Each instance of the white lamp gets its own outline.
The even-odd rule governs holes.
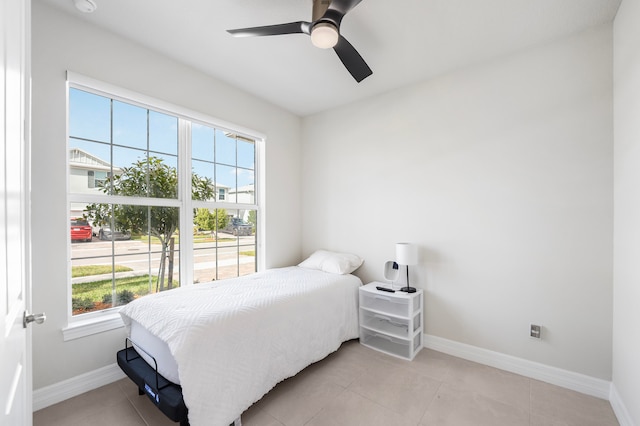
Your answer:
[[[414,287],[410,287],[409,282],[409,265],[414,265],[418,264],[418,253],[417,246],[411,243],[396,243],[396,262],[400,265],[405,265],[407,272],[407,280],[406,287],[401,288],[400,291],[411,293],[416,292],[416,290]]]
[[[337,43],[339,38],[339,34],[337,29],[333,24],[321,22],[312,27],[311,34],[311,40],[313,45],[319,48],[326,49],[334,47]]]

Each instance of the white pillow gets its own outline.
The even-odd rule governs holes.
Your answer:
[[[297,266],[309,269],[315,269],[330,273],[343,274],[349,274],[357,269],[363,263],[363,259],[353,254],[332,252],[324,250],[318,250]]]

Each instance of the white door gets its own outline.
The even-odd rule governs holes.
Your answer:
[[[0,134],[3,142],[0,154],[0,425],[20,426],[32,424],[30,335],[23,326],[23,317],[29,306],[30,277],[29,256],[29,206],[28,199],[29,177],[29,80],[30,0],[0,0],[0,109]]]

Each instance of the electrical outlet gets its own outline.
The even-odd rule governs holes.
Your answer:
[[[530,336],[534,338],[541,338],[541,327],[540,325],[530,324]]]

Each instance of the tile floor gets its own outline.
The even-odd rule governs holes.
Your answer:
[[[390,357],[362,346],[356,340],[345,343],[337,352],[278,385],[242,415],[242,426],[402,426],[406,425],[419,426],[503,426],[605,426],[618,424],[610,405],[607,401],[430,350],[424,349],[410,362]],[[81,425],[155,426],[176,425],[161,414],[146,396],[138,396],[137,389],[129,379],[124,379],[34,413],[34,426]]]

